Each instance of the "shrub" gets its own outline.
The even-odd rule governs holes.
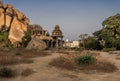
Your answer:
[[[77,64],[81,65],[82,64],[87,65],[85,64],[90,64],[94,62],[94,57],[90,56],[92,55],[87,54],[87,55],[80,56],[78,57],[76,63],[77,61]]]
[[[14,45],[13,44],[9,44],[9,48],[14,48]]]
[[[27,68],[23,70],[21,74],[23,76],[28,76],[33,73],[33,70],[28,68]]]
[[[4,67],[2,68],[0,68],[0,77],[12,77],[13,75],[13,70],[9,69],[11,68]]]
[[[103,48],[103,47],[98,40],[97,40],[93,37],[90,37],[86,38],[84,42],[85,44],[85,48],[87,49],[100,50]]]
[[[22,39],[23,48],[24,47],[26,47],[30,41],[31,40],[31,36],[28,34],[26,34]]]
[[[81,47],[73,49],[76,51],[83,51],[85,49]]]
[[[51,65],[56,67],[65,69],[70,70],[72,70],[76,68],[76,64],[74,60],[74,55],[72,54],[68,55],[61,56],[57,58],[56,58],[49,63]]]
[[[115,48],[106,48],[102,49],[102,51],[107,52],[111,51],[115,51],[117,49]]]
[[[115,65],[105,60],[101,60],[103,61],[98,61],[94,64],[92,65],[92,69],[96,69],[99,73],[99,71],[102,72],[108,72],[108,73],[117,71],[118,69]]]
[[[69,54],[63,55],[60,57],[56,58],[49,63],[51,65],[55,67],[65,69],[75,71],[73,70],[78,71],[80,71],[85,73],[89,73],[89,72],[91,73],[96,72],[94,73],[99,72],[109,72],[107,73],[112,72],[114,72],[118,70],[116,66],[108,61],[106,60],[101,60],[101,59],[98,53],[96,54],[92,54],[94,56],[89,55],[91,54],[87,54],[86,55],[83,53],[79,54]]]
[[[5,31],[0,31],[0,42],[4,43],[3,44],[2,47],[5,47],[9,45],[9,41],[8,37],[9,33]]]
[[[18,56],[22,54],[18,52],[14,54]]]

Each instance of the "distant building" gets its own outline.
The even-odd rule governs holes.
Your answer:
[[[78,41],[73,41],[73,47],[75,47],[79,48],[79,46],[80,42]]]
[[[63,47],[68,47],[66,48],[71,47],[71,45],[72,41],[71,43],[68,39],[64,42]]]
[[[78,41],[71,41],[67,40],[65,41],[63,46],[67,48],[75,48],[73,47],[79,48],[79,46],[80,42]]]

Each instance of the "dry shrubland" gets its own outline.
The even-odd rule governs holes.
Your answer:
[[[17,58],[15,56],[11,55],[4,55],[6,54],[2,55],[4,54],[0,55],[0,65],[9,65],[17,63]]]
[[[27,63],[28,64],[29,63],[33,63],[34,62],[33,59],[30,58],[32,58],[40,56],[41,57],[46,56],[51,54],[48,53],[43,51],[35,50],[30,50],[18,49],[15,49],[7,51],[1,50],[0,53],[0,77],[12,77],[18,75],[24,76],[28,76],[33,73],[35,72],[33,70],[28,68],[21,70],[21,68],[15,68],[14,65],[16,66],[16,64]]]
[[[95,60],[91,63],[87,64],[79,64],[76,62],[76,59],[87,54],[88,53],[83,52],[79,54],[71,54],[63,55],[51,61],[49,64],[58,68],[60,68],[70,70],[75,70],[73,71],[78,70],[76,71],[80,70],[78,71],[89,72],[87,71],[91,72],[89,71],[102,72],[113,72],[117,70],[117,67],[113,64],[105,60],[98,59],[101,58],[99,53],[94,53],[96,52],[90,53],[91,57],[95,58],[93,59]],[[85,58],[82,58],[83,63],[84,63],[84,60],[86,60],[86,55]],[[87,63],[89,60],[91,59],[87,59]]]
[[[10,52],[2,51],[0,53],[0,65],[10,65],[22,63],[33,63],[33,60],[29,58],[31,58],[41,56],[46,56],[51,54],[48,53],[43,51],[31,50],[16,49],[15,49],[13,50],[8,51]]]

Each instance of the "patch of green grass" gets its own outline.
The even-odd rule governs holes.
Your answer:
[[[85,65],[90,64],[94,62],[95,58],[93,57],[91,56],[93,55],[88,54],[81,56],[77,57],[76,62],[78,63],[76,64],[82,65],[80,64]]]

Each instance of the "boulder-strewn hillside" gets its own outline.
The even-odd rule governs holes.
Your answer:
[[[21,42],[23,37],[24,35],[25,37],[25,32],[27,31],[27,27],[29,23],[29,19],[21,12],[13,7],[12,5],[8,4],[4,4],[0,3],[0,30],[4,30],[8,32],[9,32],[9,36],[8,37],[11,43],[13,44],[17,42]]]

